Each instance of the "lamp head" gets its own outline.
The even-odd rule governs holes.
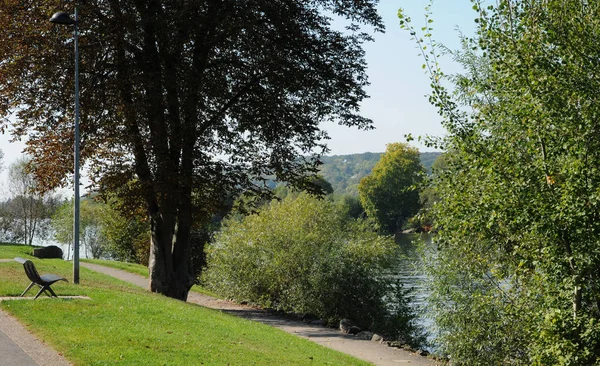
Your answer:
[[[76,23],[70,16],[70,15],[65,12],[57,12],[50,18],[50,22],[58,24],[67,25],[72,25]]]

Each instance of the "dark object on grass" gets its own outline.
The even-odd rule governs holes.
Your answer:
[[[49,258],[47,259],[53,258],[57,258],[62,259],[63,257],[63,253],[62,249],[57,246],[53,245],[49,246],[40,248],[37,248],[33,250],[33,256],[37,257],[38,258]]]
[[[51,288],[51,285],[58,281],[63,281],[68,282],[68,280],[62,277],[52,274],[45,274],[40,276],[35,267],[32,261],[18,257],[14,260],[23,264],[24,269],[27,276],[32,282],[31,283],[20,296],[22,297],[35,285],[40,286],[40,291],[36,295],[34,299],[37,299],[42,292],[46,292],[47,295],[51,297],[58,297]]]

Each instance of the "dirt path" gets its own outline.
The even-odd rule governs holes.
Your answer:
[[[234,315],[239,316],[273,326],[288,332],[308,339],[316,343],[370,362],[379,366],[395,366],[405,364],[424,366],[435,365],[438,363],[425,357],[420,356],[401,349],[393,348],[377,342],[358,339],[354,336],[344,334],[337,330],[320,326],[312,325],[275,315],[260,309],[214,298],[206,295],[190,292],[188,302],[215,309]],[[142,287],[147,288],[148,280],[141,276],[124,271],[94,264],[81,262],[81,266],[106,274]]]

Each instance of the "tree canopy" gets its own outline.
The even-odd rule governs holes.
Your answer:
[[[368,129],[372,122],[358,114],[359,103],[365,98],[366,79],[363,43],[372,38],[362,27],[381,32],[384,26],[376,10],[377,0],[350,2],[337,0],[285,1],[255,0],[248,1],[96,0],[80,2],[81,106],[81,156],[90,166],[91,177],[102,192],[113,191],[133,204],[144,202],[152,230],[150,289],[178,298],[185,298],[194,280],[189,258],[189,234],[193,221],[207,220],[220,203],[242,191],[260,191],[267,176],[302,186],[306,177],[314,173],[327,136],[318,126],[323,120]],[[6,0],[0,6],[0,14],[5,21],[0,24],[0,113],[2,130],[11,125],[15,136],[29,134],[27,152],[32,155],[41,188],[48,188],[64,183],[71,168],[72,112],[73,59],[71,29],[49,23],[47,19],[65,3],[57,0],[29,2]],[[327,13],[347,19],[348,32],[333,30]]]
[[[426,67],[431,73],[433,90],[430,99],[439,109],[449,135],[431,142],[447,150],[444,169],[433,175],[437,202],[432,206],[438,252],[429,267],[434,279],[433,294],[430,300],[440,332],[441,348],[460,364],[488,364],[591,365],[600,363],[600,223],[598,219],[600,172],[597,167],[600,156],[598,93],[600,82],[597,53],[600,40],[599,3],[590,1],[538,0],[523,2],[503,0],[496,6],[484,7],[474,0],[478,26],[476,38],[462,38],[464,49],[453,54],[466,70],[464,74],[446,78],[436,64],[439,48],[431,47],[427,37],[415,39],[425,52]],[[416,31],[401,12],[402,23],[414,36]],[[443,80],[451,80],[455,91],[454,95],[443,87]],[[424,33],[431,34],[429,22]]]
[[[393,143],[387,145],[386,151],[373,169],[372,173],[361,180],[358,187],[360,200],[368,216],[374,219],[385,232],[395,233],[401,230],[403,223],[419,211],[419,196],[418,185],[423,179],[424,169],[421,163],[418,150],[403,143]]]

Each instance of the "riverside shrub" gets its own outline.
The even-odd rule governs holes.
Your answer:
[[[417,344],[414,332],[406,333],[407,329],[413,330],[414,316],[409,308],[387,305],[402,302],[397,296],[403,294],[385,274],[389,273],[395,263],[396,245],[391,237],[378,235],[369,221],[349,219],[344,209],[330,201],[318,199],[306,194],[300,194],[297,198],[271,202],[258,212],[238,220],[228,220],[207,251],[207,268],[203,274],[202,282],[212,290],[224,296],[240,300],[245,300],[286,312],[307,313],[315,315],[333,324],[343,318],[349,318],[362,327],[384,332],[389,336]],[[399,307],[403,309],[403,314],[398,314]]]

